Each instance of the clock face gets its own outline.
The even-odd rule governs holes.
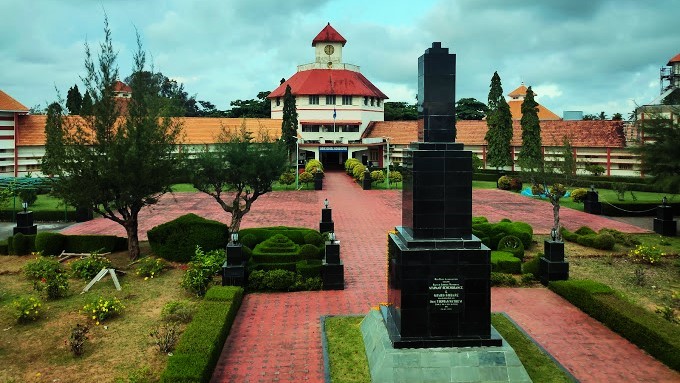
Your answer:
[[[334,52],[334,48],[333,46],[329,44],[324,47],[324,52],[328,55],[332,55]]]

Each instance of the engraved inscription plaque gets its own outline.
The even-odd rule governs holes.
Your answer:
[[[464,306],[463,295],[463,286],[460,278],[440,277],[432,277],[429,286],[429,305],[430,311],[457,313],[462,312]]]

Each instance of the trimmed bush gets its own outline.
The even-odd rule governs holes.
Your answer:
[[[305,261],[300,261],[296,263],[296,272],[306,279],[309,278],[320,277],[321,273],[322,261],[320,260],[303,260]]]
[[[523,262],[522,269],[522,273],[525,274],[532,274],[535,276],[539,275],[539,270],[540,258],[544,256],[542,255],[544,254],[540,253],[535,256],[535,257],[524,263]]]
[[[36,235],[25,235],[21,233],[16,233],[11,241],[12,247],[11,249],[14,255],[27,255],[35,251],[35,239]]]
[[[594,232],[592,229],[584,226],[572,233],[563,226],[560,231],[564,239],[571,242],[575,242],[583,246],[603,250],[612,250],[616,244],[616,240],[614,236],[606,231],[599,234]]]
[[[268,262],[277,263],[288,261],[293,262],[300,260],[300,246],[296,244],[283,234],[278,234],[258,244],[253,250],[252,257],[254,262],[264,263]]]
[[[363,164],[359,164],[355,166],[354,165],[352,176],[357,180],[361,180],[363,179],[366,168]]]
[[[53,255],[59,255],[66,247],[66,236],[60,233],[54,232],[39,232],[36,236],[35,244],[36,250],[46,256]]]
[[[304,235],[304,243],[306,244],[310,244],[316,246],[321,246],[324,242],[322,237],[321,234],[315,231],[310,231],[310,232]]]
[[[155,255],[171,261],[188,262],[194,253],[196,246],[200,246],[203,250],[207,251],[225,248],[228,242],[228,226],[222,223],[200,217],[194,214],[187,214],[173,220],[157,226],[148,231],[148,235],[149,243]]]
[[[581,227],[575,231],[575,234],[582,236],[583,235],[592,235],[597,234],[594,230],[586,226],[583,226]]]
[[[320,259],[320,253],[319,248],[311,244],[304,244],[300,249],[299,253],[299,257],[300,257],[305,260],[311,260]]]
[[[517,280],[511,275],[503,273],[491,272],[490,281],[491,286],[495,286],[499,287],[506,286],[517,286]]]
[[[577,188],[579,189],[574,189],[571,193],[571,197],[573,202],[581,203],[584,202],[587,195],[588,190],[584,188]]]
[[[614,229],[603,228],[597,233],[602,234],[609,234],[613,236],[616,242],[625,246],[629,247],[633,247],[642,244],[639,240],[633,236],[626,234]]]
[[[211,300],[204,299],[200,304],[193,320],[188,326],[180,339],[173,356],[169,358],[166,368],[161,375],[160,381],[164,383],[193,383],[209,381],[242,300],[242,289],[237,287],[219,287],[211,287],[205,295],[210,296]],[[233,290],[233,292],[225,291],[212,292],[214,289],[223,290]]]
[[[255,247],[257,245],[258,241],[256,236],[252,234],[247,234],[242,236],[241,236],[239,240],[242,245],[247,247],[251,249]]]
[[[9,255],[9,248],[7,240],[4,240],[0,241],[0,255]]]
[[[549,288],[569,301],[591,316],[675,370],[680,371],[680,327],[665,320],[661,317],[638,306],[621,297],[609,287],[603,284],[588,280],[551,281]]]
[[[279,234],[285,235],[287,237],[296,244],[301,245],[305,245],[305,236],[309,233],[316,233],[321,234],[317,231],[312,229],[296,227],[277,226],[275,227],[255,228],[241,229],[239,233],[240,236],[254,235],[256,238],[256,244],[263,242],[273,236]],[[254,249],[255,245],[251,246],[248,246]]]
[[[512,235],[520,239],[525,249],[529,248],[532,244],[533,230],[529,224],[521,222],[512,222],[508,220],[504,220],[495,224],[486,222],[476,223],[472,224],[473,233],[482,240],[482,242],[488,246],[493,250],[497,249],[499,241],[504,237],[508,235]]]
[[[105,252],[113,252],[127,249],[127,240],[126,238],[109,235],[65,235],[65,249],[67,252],[78,253]]]
[[[504,273],[511,274],[521,274],[521,260],[517,258],[512,254],[508,252],[502,251],[491,251],[491,260],[492,272]]]
[[[322,163],[319,160],[315,159],[309,159],[305,165],[305,171],[311,173],[313,173],[317,171],[323,172],[324,170]]]
[[[510,182],[511,178],[508,176],[501,176],[497,181],[497,188],[503,190],[510,190]]]
[[[512,255],[521,260],[523,259],[524,255],[524,246],[521,240],[517,237],[513,235],[503,236],[499,242],[497,247],[498,251],[503,251],[511,253]]]

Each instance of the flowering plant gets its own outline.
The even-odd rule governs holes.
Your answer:
[[[83,307],[83,313],[92,319],[97,326],[100,322],[120,314],[125,307],[119,299],[115,297],[111,298],[104,298],[100,297],[89,303]]]
[[[17,321],[20,323],[25,323],[36,320],[40,317],[41,311],[40,313],[41,304],[39,300],[33,297],[23,297],[14,301],[13,305],[17,311],[16,313]]]
[[[147,257],[140,260],[139,265],[136,272],[137,275],[147,278],[153,278],[161,273],[165,269],[166,265],[160,258]]]
[[[647,246],[642,244],[638,245],[627,254],[634,262],[639,263],[653,264],[659,262],[664,254],[664,253],[655,246]]]
[[[65,273],[49,272],[39,280],[34,282],[34,289],[45,294],[47,298],[51,300],[65,297],[69,291],[69,282]]]

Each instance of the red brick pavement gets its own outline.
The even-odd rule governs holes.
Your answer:
[[[329,173],[326,177],[323,191],[279,192],[263,196],[244,220],[243,227],[267,225],[294,225],[317,227],[323,199],[328,198],[333,209],[336,232],[341,242],[341,257],[345,266],[346,289],[342,291],[304,292],[280,294],[248,294],[245,298],[215,371],[212,382],[324,382],[319,322],[320,315],[347,314],[366,314],[370,308],[385,300],[386,270],[385,261],[386,233],[400,223],[400,193],[393,191],[363,191],[341,173]],[[582,382],[680,382],[680,374],[669,369],[546,289],[494,289],[491,294],[493,311],[505,311]],[[551,221],[550,205],[505,192],[493,190],[476,190],[473,197],[473,213],[497,221],[506,217],[531,223],[536,233],[548,233]],[[227,222],[227,217],[214,202],[200,194],[176,193],[176,201],[166,197],[155,208],[144,211],[141,216],[140,237],[146,238],[146,229],[188,212]],[[572,229],[586,224],[596,229],[605,226],[628,232],[641,232],[639,228],[606,219],[564,209],[561,215],[565,226]],[[118,227],[103,220],[95,220],[63,230],[69,233],[123,233]]]

